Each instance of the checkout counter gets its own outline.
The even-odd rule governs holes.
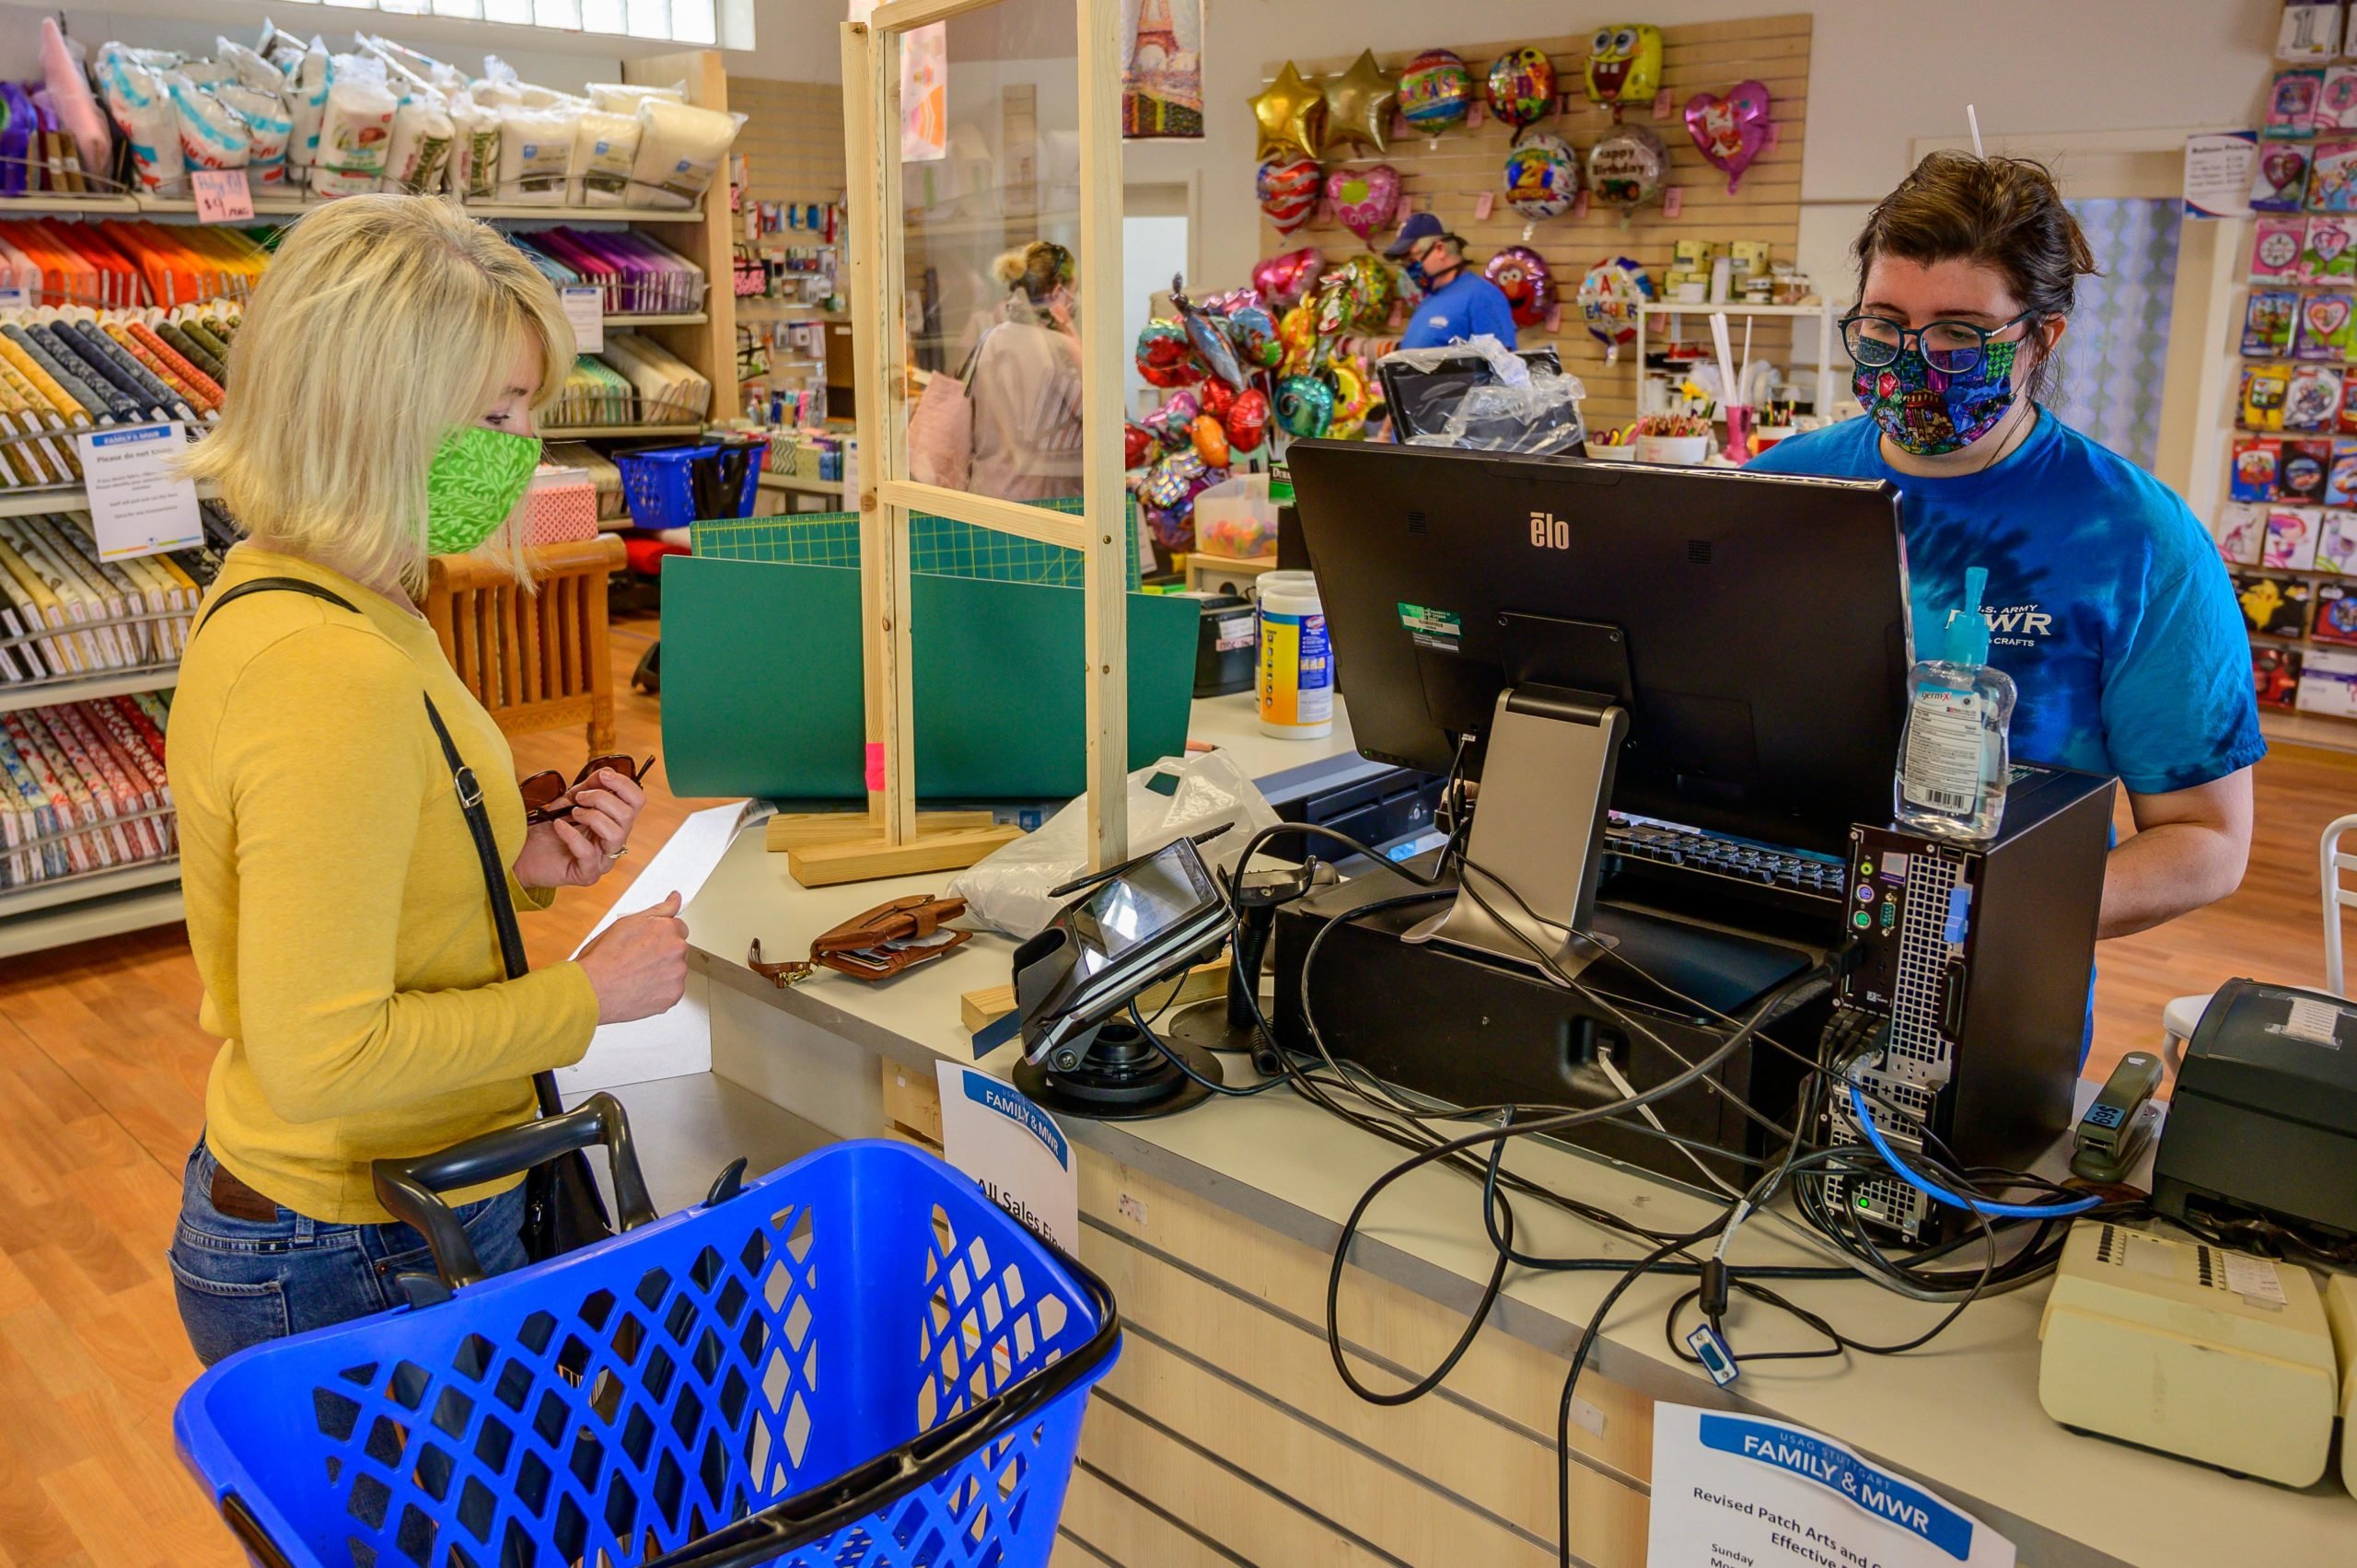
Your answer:
[[[1557,1402],[1569,1353],[1615,1273],[1511,1273],[1485,1330],[1439,1391],[1406,1408],[1364,1404],[1336,1377],[1322,1328],[1331,1248],[1353,1203],[1401,1151],[1282,1091],[1137,1122],[1062,1121],[1080,1155],[1081,1256],[1117,1293],[1127,1332],[1125,1353],[1093,1401],[1066,1511],[1059,1564],[1399,1563],[1548,1568],[1555,1554]],[[1662,1314],[1689,1282],[1648,1274],[1620,1298],[1581,1378],[1570,1432],[1573,1559],[1600,1568],[1638,1568],[1645,1562],[1655,1400],[1747,1411],[1819,1430],[1971,1512],[2039,1568],[2357,1562],[2357,1502],[2334,1481],[2295,1492],[2062,1429],[2039,1408],[2038,1326],[2047,1283],[1978,1302],[1925,1350],[1899,1356],[1747,1363],[1730,1389],[1672,1355]],[[973,1061],[959,996],[1008,982],[1013,942],[993,933],[880,987],[826,974],[783,991],[745,967],[750,942],[783,952],[884,899],[941,888],[946,875],[804,890],[754,827],[739,833],[687,911],[694,964],[707,982],[714,1074],[839,1138],[938,1133],[935,1063]],[[1430,1167],[1394,1185],[1370,1212],[1344,1279],[1340,1322],[1359,1378],[1399,1388],[1439,1362],[1480,1296],[1494,1258],[1481,1234],[1479,1189],[1459,1176]],[[1566,1148],[1519,1141],[1508,1168],[1660,1229],[1692,1229],[1724,1205]],[[1242,695],[1197,702],[1191,738],[1230,749],[1255,778],[1354,749],[1346,716],[1319,742],[1265,738]],[[1862,1339],[1887,1343],[1919,1335],[1945,1311],[1859,1281],[1796,1283],[1788,1292]],[[1638,1246],[1545,1204],[1526,1201],[1515,1214],[1538,1250],[1634,1260]],[[1739,1353],[1802,1346],[1805,1330],[1738,1296],[1729,1320]],[[1773,1226],[1749,1225],[1736,1249],[1744,1263],[1822,1262]],[[1019,1051],[1010,1044],[980,1063],[1010,1077]],[[702,1150],[714,1167],[738,1151]]]

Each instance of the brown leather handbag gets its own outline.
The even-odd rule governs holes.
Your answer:
[[[783,987],[800,982],[820,966],[864,981],[881,981],[948,953],[970,939],[971,933],[948,929],[944,923],[964,914],[967,906],[963,899],[912,894],[875,907],[823,933],[812,942],[807,960],[763,962],[759,938],[752,942],[748,967]]]

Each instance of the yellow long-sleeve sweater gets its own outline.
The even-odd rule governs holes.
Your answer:
[[[570,961],[506,981],[481,865],[421,696],[429,693],[482,785],[504,865],[512,865],[526,831],[507,740],[450,668],[428,624],[409,609],[312,563],[241,545],[232,550],[183,662],[168,738],[168,772],[179,811],[187,925],[204,989],[200,1025],[224,1040],[208,1079],[205,1138],[222,1166],[282,1205],[322,1222],[375,1223],[389,1218],[372,1195],[371,1160],[432,1152],[533,1115],[530,1074],[579,1060],[597,1024],[597,998],[582,969]],[[360,614],[292,590],[250,595],[211,615],[211,601],[237,584],[269,575],[300,577],[335,591]],[[513,1180],[449,1195],[457,1202],[496,1191]]]

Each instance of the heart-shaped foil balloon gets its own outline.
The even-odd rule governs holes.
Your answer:
[[[2258,163],[2250,203],[2256,211],[2298,212],[2306,182],[2308,155],[2305,147],[2282,142],[2264,143]]]
[[[2304,339],[2317,343],[2327,343],[2337,340],[2351,319],[2352,308],[2351,298],[2343,294],[2312,296],[2304,301],[2302,331]]]
[[[1255,181],[1260,206],[1281,235],[1290,235],[1304,226],[1314,215],[1321,183],[1321,169],[1316,162],[1306,158],[1271,160],[1260,164]]]
[[[1224,383],[1215,379],[1205,382],[1200,389],[1201,412],[1217,418],[1223,418],[1239,393]]]
[[[2327,265],[2338,260],[2350,247],[2353,229],[2347,219],[2318,217],[2308,221],[2305,233],[2305,249],[2317,266]]]
[[[1176,321],[1153,319],[1141,331],[1135,348],[1135,363],[1142,378],[1150,385],[1165,389],[1191,386],[1204,378],[1204,367],[1195,355],[1187,329]]]
[[[1554,283],[1547,261],[1527,246],[1511,245],[1498,250],[1484,266],[1484,275],[1504,294],[1517,326],[1527,328],[1541,325],[1555,298]]]
[[[1371,240],[1372,234],[1389,226],[1399,203],[1400,181],[1397,169],[1386,163],[1370,167],[1340,168],[1326,179],[1326,194],[1339,220],[1364,242]]]
[[[1237,394],[1224,421],[1232,452],[1249,453],[1259,448],[1263,442],[1271,416],[1270,401],[1263,392],[1255,388]]]
[[[1707,92],[1696,94],[1685,104],[1684,118],[1689,135],[1705,159],[1728,175],[1728,193],[1736,192],[1741,175],[1766,145],[1771,130],[1769,89],[1758,80],[1747,80],[1731,88],[1724,98]]]
[[[1300,302],[1315,285],[1326,264],[1322,253],[1314,248],[1306,248],[1262,260],[1253,268],[1253,286],[1266,298],[1274,311],[1281,313]]]

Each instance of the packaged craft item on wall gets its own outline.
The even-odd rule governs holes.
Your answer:
[[[684,210],[695,206],[715,180],[745,117],[651,97],[639,105],[642,137],[631,175],[633,203]]]
[[[110,42],[100,49],[98,75],[108,111],[129,147],[134,178],[143,191],[155,194],[180,184],[184,172],[179,121],[161,71],[147,61],[145,52]]]
[[[449,101],[454,134],[448,169],[448,188],[464,201],[491,201],[495,199],[500,173],[502,131],[499,111],[479,106],[471,92],[460,92]]]
[[[437,94],[430,89],[417,89],[401,103],[393,117],[383,185],[387,190],[415,194],[437,193],[444,189],[455,125]]]
[[[292,115],[283,93],[273,90],[256,89],[240,81],[222,84],[214,95],[245,121],[249,136],[248,169],[250,184],[257,186],[280,185],[285,183],[287,154],[293,130]]]
[[[388,84],[382,63],[366,56],[338,55],[333,59],[312,182],[315,192],[325,198],[374,192],[379,188],[387,165],[393,120],[400,103]]]
[[[501,151],[496,202],[517,204],[560,206],[564,203],[566,178],[572,156],[575,115],[558,110],[518,108],[501,110]]]
[[[575,205],[616,206],[626,205],[630,178],[642,137],[642,126],[634,115],[593,109],[581,113],[575,124],[569,167],[568,200]]]

